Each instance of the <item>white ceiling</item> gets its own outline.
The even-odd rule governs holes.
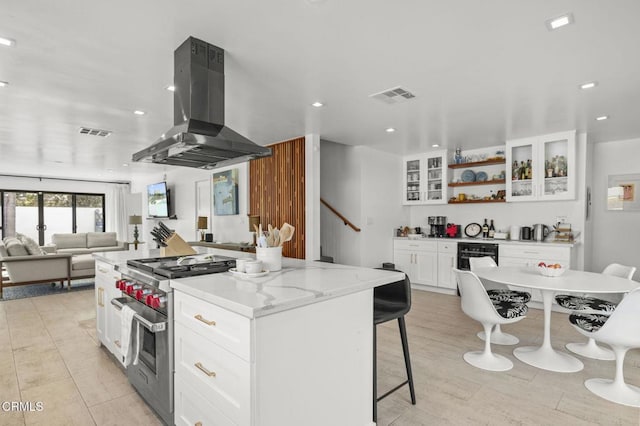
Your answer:
[[[640,56],[638,52],[640,4],[637,0],[541,0],[537,1],[415,0],[184,0],[42,1],[8,0],[0,2],[0,35],[18,40],[15,48],[0,47],[0,80],[11,84],[0,90],[0,174],[10,173],[107,179],[133,179],[137,174],[165,172],[166,166],[134,163],[127,167],[132,153],[148,146],[173,125],[172,94],[164,89],[173,79],[173,50],[191,35],[226,49],[226,122],[230,127],[262,145],[310,133],[319,133],[323,139],[404,154],[430,150],[435,142],[446,148],[470,148],[502,144],[506,139],[571,129],[587,133],[591,143],[640,137]],[[368,95],[399,85],[417,94],[417,99],[390,106],[371,99]],[[572,11],[576,24],[551,32],[546,29],[544,20]],[[114,133],[106,139],[78,134],[80,125],[110,130]],[[577,85],[594,79],[600,83],[594,90],[582,91]],[[327,105],[318,109],[309,105],[318,99]],[[136,108],[148,112],[142,118],[131,113]],[[595,116],[610,115],[607,121],[595,122]],[[383,130],[390,126],[399,129],[390,135]]]

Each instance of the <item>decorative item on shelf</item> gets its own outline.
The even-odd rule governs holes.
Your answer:
[[[134,226],[133,236],[134,238],[133,245],[134,243],[134,248],[136,251],[140,242],[138,241],[139,233],[138,228],[137,226],[142,224],[142,217],[139,215],[133,215],[129,217],[129,224]]]
[[[461,154],[461,148],[459,147],[458,146],[455,150],[454,162],[457,164],[459,164],[463,163],[463,157]]]
[[[476,176],[475,172],[472,171],[474,170],[466,169],[461,175],[461,181],[464,182],[472,182],[476,181]]]
[[[248,214],[248,218],[249,218],[248,222],[249,230],[252,234],[252,242],[254,246],[257,245],[257,231],[255,231],[255,227],[256,229],[260,223],[260,216],[258,215],[254,215]]]
[[[205,241],[205,232],[208,228],[208,217],[202,216],[198,216],[197,221],[197,228],[200,232],[200,237],[201,235],[200,241],[203,242]]]
[[[475,176],[475,180],[478,182],[483,182],[488,180],[488,176],[486,172],[482,171],[478,171]]]

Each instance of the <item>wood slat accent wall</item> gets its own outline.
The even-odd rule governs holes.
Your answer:
[[[283,244],[283,256],[295,258],[305,258],[305,138],[302,137],[268,146],[273,150],[273,156],[249,162],[250,182],[250,194],[249,211],[251,215],[259,215],[264,229],[269,223],[276,227],[280,228],[285,221],[296,228],[294,237],[290,242]]]

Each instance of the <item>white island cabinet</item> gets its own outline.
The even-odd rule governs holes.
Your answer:
[[[120,340],[121,328],[120,311],[115,308],[110,302],[111,299],[120,296],[120,292],[115,286],[116,281],[120,279],[120,273],[114,269],[114,265],[103,260],[96,259],[95,264],[96,319],[96,330],[99,341],[122,363],[123,361],[120,351],[121,344]]]
[[[281,426],[292,425],[372,425],[373,395],[373,287],[405,279],[403,273],[283,258],[283,269],[258,278],[239,278],[230,272],[175,280],[170,283],[174,290],[175,324],[175,424],[180,425],[208,424],[223,425]]]

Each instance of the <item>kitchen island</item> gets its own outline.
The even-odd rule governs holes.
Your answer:
[[[175,421],[177,425],[209,424],[272,425],[372,425],[373,347],[373,287],[404,279],[403,273],[284,258],[282,270],[256,278],[239,277],[231,272],[171,281],[175,302]]]
[[[175,424],[301,425],[322,425],[331,424],[372,425],[373,377],[373,287],[405,279],[403,273],[284,258],[282,270],[256,278],[247,278],[229,272],[171,280],[170,285],[174,291],[174,379]],[[126,269],[126,259],[158,255],[154,249],[143,253],[98,254],[97,259],[112,266],[114,271]],[[232,257],[255,257],[248,253],[200,248],[203,252]]]

